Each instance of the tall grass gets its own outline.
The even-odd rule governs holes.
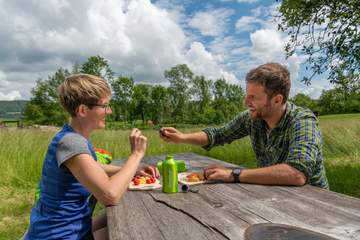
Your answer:
[[[0,130],[0,239],[16,239],[20,237],[28,225],[30,211],[34,198],[34,190],[38,183],[41,173],[42,162],[49,143],[55,132],[26,129],[19,130]],[[350,115],[339,115],[320,117],[320,125],[324,139],[324,155],[326,168],[331,190],[351,195],[360,198],[360,113]],[[158,133],[153,130],[144,130],[144,134],[149,138],[149,144],[147,154],[149,156],[183,152],[193,152],[252,168],[256,165],[254,154],[247,138],[235,142],[231,144],[215,148],[208,152],[199,147],[188,145],[181,145],[165,143],[158,137]],[[108,130],[95,132],[90,139],[94,146],[105,148],[114,154],[114,158],[126,158],[130,152],[128,141],[129,130]],[[186,129],[183,131],[193,131],[198,129]]]

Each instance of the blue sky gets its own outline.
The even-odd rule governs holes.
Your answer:
[[[292,95],[301,92],[317,98],[323,90],[331,87],[324,75],[316,77],[309,87],[299,81],[305,75],[310,75],[305,70],[304,57],[298,54],[286,60],[283,48],[288,36],[278,31],[274,16],[277,12],[278,2],[261,0],[220,0],[216,1],[160,0],[80,0],[76,1],[64,0],[48,0],[40,4],[35,0],[16,0],[10,1],[0,0],[0,16],[3,20],[0,24],[0,38],[2,45],[0,52],[0,100],[29,99],[31,90],[35,85],[38,78],[46,78],[61,67],[70,68],[75,62],[82,63],[91,55],[100,55],[108,60],[113,70],[119,75],[132,76],[136,82],[155,84],[168,84],[162,75],[164,71],[177,64],[186,63],[195,74],[203,75],[210,79],[224,77],[227,81],[245,86],[243,77],[250,69],[267,62],[280,62],[289,68],[292,78]]]

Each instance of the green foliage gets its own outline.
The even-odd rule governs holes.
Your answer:
[[[36,86],[31,90],[32,97],[25,107],[24,112],[24,118],[27,122],[39,124],[53,125],[58,126],[64,124],[67,120],[69,116],[63,109],[60,104],[57,91],[58,87],[71,73],[66,69],[61,68],[55,72],[54,75],[50,76],[46,80],[38,79]],[[112,72],[106,60],[97,55],[89,58],[81,67],[81,73],[93,74],[111,80],[112,78]],[[73,68],[76,74],[79,70],[79,67],[76,63]]]
[[[145,123],[145,119],[148,119],[150,113],[149,113],[151,101],[151,95],[152,87],[151,85],[143,84],[138,84],[134,86],[132,102],[131,101],[132,111],[131,117],[134,121],[139,116],[140,116],[143,123]]]
[[[66,121],[68,117],[67,113],[63,111],[58,99],[57,90],[58,86],[64,81],[66,76],[70,74],[68,70],[61,68],[52,76],[49,76],[47,80],[39,79],[35,88],[31,89],[32,97],[25,107],[24,112],[24,119],[30,123],[34,123],[52,125],[61,125]]]
[[[310,97],[304,94],[300,93],[297,94],[290,100],[298,106],[302,106],[303,107],[308,108],[314,112],[319,112],[319,108],[316,100],[311,99]]]
[[[193,78],[193,74],[186,64],[179,64],[169,70],[166,70],[164,74],[166,79],[171,83],[169,89],[171,102],[173,110],[172,115],[175,122],[184,122],[186,113],[186,108],[188,104],[190,94],[189,91],[189,86]]]
[[[128,121],[130,117],[129,115],[129,111],[128,107],[130,103],[133,94],[134,82],[132,78],[124,77],[119,77],[111,81],[111,84],[113,92],[113,96],[112,100],[114,104],[112,104],[113,115],[115,120],[118,121]]]
[[[170,112],[171,110],[170,105],[170,101],[168,89],[160,85],[156,85],[152,87],[151,96],[151,109],[150,107],[151,114],[151,118],[154,124],[156,125],[162,122],[164,122],[165,119],[169,119],[170,117]]]
[[[107,60],[99,56],[92,56],[88,58],[88,60],[82,66],[80,72],[93,75],[98,76],[111,82],[112,79],[114,74],[109,65]]]
[[[359,73],[360,65],[360,34],[359,30],[360,20],[360,1],[356,0],[310,0],[283,0],[279,9],[280,15],[280,20],[279,29],[287,33],[290,37],[285,49],[289,57],[299,51],[303,54],[308,56],[307,62],[308,62],[313,73],[308,77],[303,78],[304,83],[310,83],[311,79],[317,74],[329,71],[329,81],[336,81],[338,78],[338,69],[340,68],[350,74]],[[335,61],[342,64],[334,64]]]

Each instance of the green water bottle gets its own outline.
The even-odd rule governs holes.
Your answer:
[[[163,160],[162,169],[162,189],[164,193],[174,193],[178,192],[178,174],[177,165],[173,157],[174,156],[168,155],[164,161]]]

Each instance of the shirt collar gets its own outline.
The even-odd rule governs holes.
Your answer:
[[[287,102],[286,105],[285,113],[284,114],[279,122],[275,128],[282,129],[286,126],[287,121],[291,113],[291,111],[293,107],[291,103],[289,102]]]

